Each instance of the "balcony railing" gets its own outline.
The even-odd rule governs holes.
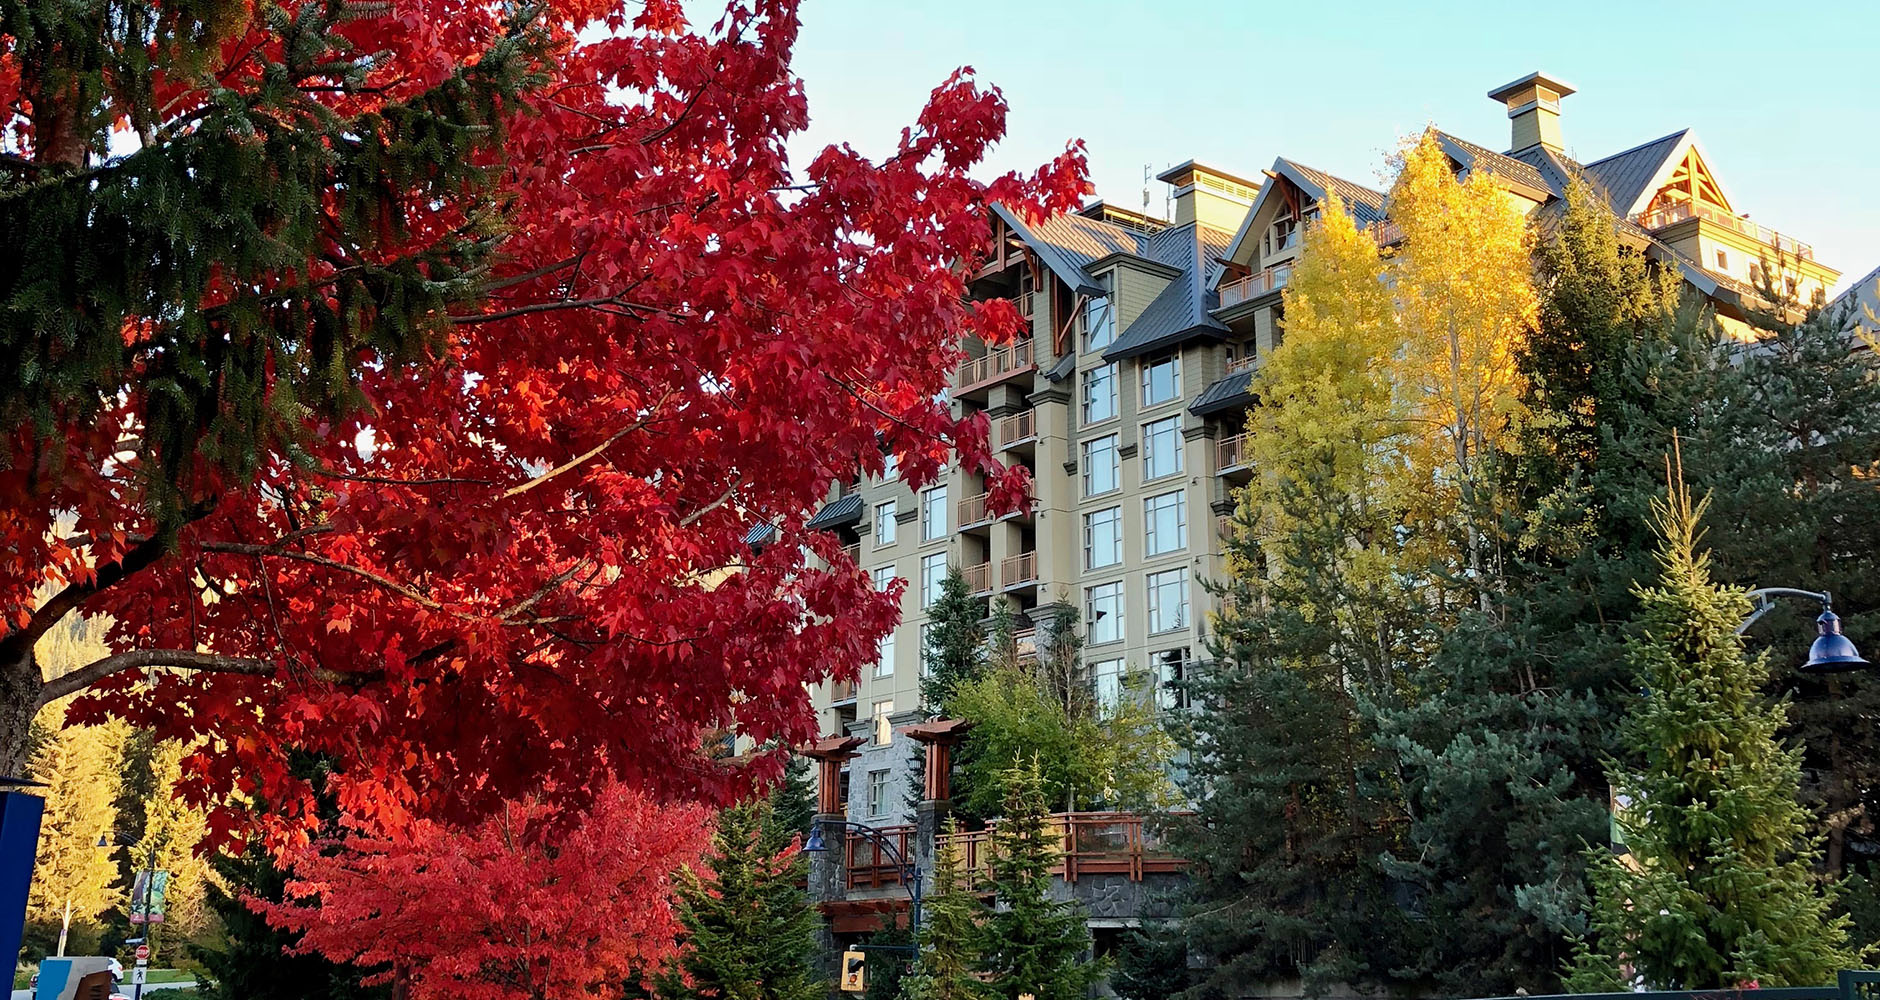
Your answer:
[[[853,561],[859,562],[861,553],[861,547],[860,542],[843,546],[844,553]]]
[[[1000,418],[996,428],[996,440],[999,448],[1004,448],[1021,442],[1035,439],[1036,434],[1035,419],[1035,410],[1026,410]]]
[[[1681,202],[1642,214],[1635,219],[1640,226],[1648,231],[1654,231],[1695,217],[1728,228],[1777,250],[1807,260],[1812,260],[1815,255],[1811,246],[1724,210],[1693,202]]]
[[[1245,468],[1249,460],[1248,447],[1248,435],[1243,433],[1225,438],[1219,441],[1217,447],[1217,472],[1226,472]]]
[[[976,595],[988,593],[992,590],[992,567],[990,561],[968,566],[962,571],[969,593]]]
[[[1049,818],[1058,846],[1052,872],[1070,883],[1087,874],[1125,874],[1133,881],[1141,881],[1146,873],[1179,871],[1185,862],[1165,852],[1144,829],[1142,816],[1122,813],[1059,813]],[[991,828],[939,837],[942,844],[952,843],[960,852],[968,885],[976,886],[989,876],[994,849]]]
[[[1403,241],[1404,235],[1402,228],[1397,222],[1390,220],[1382,220],[1363,227],[1365,231],[1379,247],[1387,247]]]
[[[904,872],[876,842],[857,833],[847,835],[846,850],[847,885],[850,889],[867,887],[898,886],[904,881]],[[878,827],[877,832],[897,849],[904,858],[914,858],[913,843],[915,827],[909,825]]]
[[[1260,357],[1251,351],[1247,354],[1229,361],[1226,372],[1230,375],[1252,370],[1260,363]]]
[[[957,378],[958,390],[962,392],[982,387],[1029,368],[1033,365],[1033,345],[1030,339],[1019,339],[1010,344],[989,351],[982,357],[969,359],[960,365]]]
[[[1264,269],[1231,282],[1223,284],[1219,287],[1220,308],[1226,308],[1247,301],[1258,296],[1284,288],[1290,277],[1292,266],[1284,265]]]
[[[957,503],[957,523],[959,527],[964,528],[990,520],[989,492],[966,497]]]
[[[1216,515],[1216,537],[1224,540],[1232,538],[1234,533],[1234,520],[1232,515]]]
[[[1013,304],[1019,314],[1029,320],[1033,318],[1034,302],[1034,292],[1024,292],[1014,297]]]
[[[1028,583],[1033,583],[1039,580],[1037,566],[1037,555],[1034,550],[1002,559],[1000,576],[1002,588],[1009,588]]]
[[[857,685],[853,682],[836,680],[831,682],[831,704],[838,704],[855,701],[857,695]]]

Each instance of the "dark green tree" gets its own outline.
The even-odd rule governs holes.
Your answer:
[[[213,864],[227,886],[208,885],[208,903],[222,926],[222,939],[214,946],[198,946],[191,950],[207,975],[198,992],[206,1000],[368,1000],[390,996],[390,987],[361,987],[358,981],[374,971],[330,962],[316,955],[290,953],[299,937],[272,927],[242,901],[246,896],[279,903],[284,893],[285,877],[262,846],[254,842],[238,855],[220,855]]]
[[[1052,895],[1051,870],[1059,841],[1051,826],[1036,764],[1014,763],[1003,783],[1006,790],[1003,814],[992,831],[989,887],[996,906],[985,922],[981,968],[985,978],[984,996],[1009,1000],[1028,994],[1040,1000],[1083,1000],[1089,989],[1105,975],[1104,963],[1091,960],[1091,939],[1080,904],[1057,901]]]
[[[808,870],[807,856],[790,848],[797,832],[779,822],[777,812],[766,799],[722,811],[703,871],[682,870],[674,886],[680,921],[684,929],[681,954],[676,965],[658,978],[656,994],[666,1000],[822,1000],[829,986],[817,970],[817,931],[819,918],[804,888]]]
[[[972,596],[962,572],[956,567],[950,566],[936,601],[928,610],[927,640],[922,652],[922,705],[927,711],[944,714],[950,698],[959,685],[982,674],[986,661],[986,632],[982,624],[987,614],[986,600]]]
[[[1116,994],[1128,1000],[1170,1000],[1190,988],[1194,978],[1188,964],[1188,947],[1185,932],[1178,922],[1147,922],[1126,934],[1118,950],[1109,984]]]
[[[770,796],[773,810],[772,823],[780,829],[807,837],[814,822],[816,790],[812,764],[805,758],[792,756],[778,784],[773,788]]]
[[[1822,985],[1856,960],[1846,945],[1847,917],[1831,917],[1832,892],[1824,892],[1814,872],[1820,840],[1810,834],[1806,808],[1799,803],[1800,752],[1778,742],[1786,708],[1765,698],[1766,657],[1747,655],[1736,629],[1752,608],[1743,590],[1713,583],[1700,525],[1706,503],[1694,504],[1674,474],[1670,495],[1656,507],[1661,579],[1640,592],[1640,617],[1626,657],[1644,693],[1621,727],[1622,758],[1614,761],[1610,776],[1631,861],[1596,852],[1593,939],[1578,955],[1575,986],[1611,985],[1626,965],[1653,987],[1714,990],[1753,981],[1765,987]]]
[[[943,827],[942,839],[936,851],[931,890],[925,900],[923,925],[919,935],[919,957],[902,982],[904,1000],[983,1000],[984,985],[974,974],[982,964],[985,939],[983,925],[989,911],[977,895],[968,887],[960,851],[954,839],[960,829],[957,821],[950,816]]]

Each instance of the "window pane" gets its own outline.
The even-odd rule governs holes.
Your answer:
[[[893,729],[889,718],[894,710],[894,704],[892,700],[873,702],[871,716],[874,726],[874,742],[878,745],[887,745],[892,743],[893,737]]]
[[[891,500],[875,506],[873,528],[877,547],[892,545],[896,542],[898,525],[896,517],[896,502]]]
[[[1188,650],[1184,648],[1155,653],[1152,657],[1156,672],[1156,698],[1159,706],[1167,709],[1187,706],[1187,695],[1179,688],[1179,683],[1187,678],[1189,663]]]
[[[1115,317],[1111,305],[1112,296],[1106,294],[1099,297],[1092,297],[1086,300],[1083,313],[1085,336],[1085,350],[1090,351],[1100,350],[1110,345],[1115,340]],[[1110,287],[1111,275],[1105,274],[1101,280],[1106,289]]]
[[[1085,618],[1087,623],[1088,643],[1093,645],[1120,640],[1123,634],[1123,584],[1119,581],[1086,588]]]
[[[890,771],[885,769],[869,771],[867,783],[867,809],[870,817],[879,817],[885,815],[887,810]]]
[[[1098,706],[1105,710],[1113,710],[1119,705],[1121,700],[1124,663],[1123,659],[1109,659],[1092,664],[1090,669],[1094,687],[1094,693]]]
[[[1093,569],[1118,564],[1121,560],[1121,507],[1111,507],[1084,515],[1084,540],[1086,569]]]
[[[1111,363],[1084,373],[1083,380],[1082,418],[1083,424],[1092,424],[1115,417],[1117,413],[1117,364]]]
[[[885,592],[896,578],[895,567],[891,564],[879,567],[873,570],[873,580],[876,590]]]
[[[1176,569],[1152,574],[1147,577],[1147,598],[1150,634],[1176,630],[1185,627],[1187,615],[1186,569]]]
[[[873,672],[874,678],[883,678],[890,677],[894,673],[895,643],[895,634],[891,631],[878,642],[878,655]]]
[[[926,608],[938,600],[946,575],[947,567],[946,556],[943,552],[922,557],[921,564],[921,607]]]
[[[1144,479],[1148,480],[1179,473],[1182,468],[1179,417],[1170,417],[1144,425],[1142,445]]]
[[[931,541],[945,536],[948,530],[947,507],[947,492],[944,486],[927,489],[922,495],[922,541]]]
[[[1179,355],[1172,355],[1159,361],[1145,364],[1142,369],[1142,405],[1146,407],[1160,404],[1176,399],[1180,392]]]
[[[1185,491],[1176,491],[1148,498],[1144,501],[1145,515],[1145,556],[1150,557],[1186,549]]]
[[[1085,496],[1093,496],[1109,492],[1119,487],[1118,435],[1109,435],[1084,443],[1081,463],[1083,470],[1083,491]]]

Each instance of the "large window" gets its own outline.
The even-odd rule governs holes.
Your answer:
[[[1165,709],[1187,707],[1189,699],[1181,684],[1188,679],[1190,665],[1188,648],[1162,650],[1152,655],[1156,677],[1156,696],[1158,705]]]
[[[873,523],[873,531],[876,547],[883,547],[896,544],[898,527],[896,503],[893,499],[874,506]]]
[[[933,630],[936,625],[932,622],[923,622],[919,628],[919,640],[920,658],[919,675],[924,680],[931,675],[931,663],[935,653],[933,649]]]
[[[894,632],[890,632],[878,642],[878,656],[873,671],[873,678],[887,678],[893,675],[895,667],[894,663],[896,642]]]
[[[1188,590],[1185,567],[1147,575],[1148,632],[1153,634],[1183,629],[1187,624]]]
[[[1085,613],[1088,645],[1096,645],[1120,640],[1123,636],[1123,585],[1120,581],[1085,588]]]
[[[1085,351],[1099,351],[1107,347],[1116,339],[1116,319],[1112,304],[1112,275],[1106,274],[1100,280],[1106,291],[1103,295],[1086,298],[1083,313]]]
[[[1118,452],[1118,436],[1113,434],[1083,442],[1080,464],[1082,470],[1083,492],[1084,497],[1096,496],[1118,489],[1120,485],[1120,462]]]
[[[1122,511],[1120,507],[1112,507],[1084,514],[1084,547],[1085,569],[1095,569],[1115,565],[1122,560]]]
[[[879,818],[887,815],[890,786],[890,771],[886,769],[870,770],[867,775],[866,792],[866,804],[869,818]]]
[[[891,700],[875,701],[871,708],[871,720],[873,724],[873,736],[875,745],[890,745],[893,740],[893,729],[890,718],[894,711],[894,702]]]
[[[1180,473],[1182,469],[1182,453],[1179,415],[1145,424],[1142,429],[1142,458],[1143,480],[1148,481]]]
[[[1149,407],[1175,400],[1180,394],[1180,354],[1171,354],[1160,359],[1144,363],[1141,368],[1142,382],[1141,406]]]
[[[922,542],[931,541],[942,538],[948,533],[947,498],[946,486],[936,486],[923,491],[921,495],[921,508]]]
[[[1123,687],[1125,661],[1120,658],[1095,662],[1089,666],[1094,688],[1094,693],[1098,706],[1105,710],[1113,710],[1120,704]]]
[[[945,553],[935,553],[922,557],[920,567],[921,576],[920,585],[921,608],[928,608],[939,599],[947,573],[947,558]]]
[[[1178,490],[1144,499],[1145,557],[1153,557],[1186,549],[1185,491]]]
[[[1082,373],[1082,424],[1089,425],[1113,418],[1118,414],[1117,382],[1118,366],[1114,362]]]

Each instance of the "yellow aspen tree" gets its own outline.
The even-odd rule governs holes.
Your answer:
[[[55,932],[64,922],[69,904],[74,937],[67,950],[83,940],[89,949],[98,918],[121,900],[122,893],[112,885],[118,876],[108,841],[116,818],[114,804],[119,788],[119,762],[127,727],[122,724],[59,727],[65,709],[61,703],[41,709],[39,723],[48,730],[30,764],[33,778],[44,783],[45,810],[28,903],[27,920]]]
[[[1396,383],[1409,411],[1409,458],[1414,482],[1407,495],[1421,499],[1410,511],[1424,538],[1439,539],[1448,525],[1460,531],[1461,556],[1482,609],[1487,608],[1497,561],[1497,492],[1491,487],[1495,458],[1518,448],[1518,431],[1527,416],[1523,400],[1525,386],[1518,362],[1539,313],[1525,216],[1519,204],[1479,171],[1460,182],[1430,132],[1406,150],[1390,199],[1390,216],[1403,232],[1402,246],[1389,265],[1402,342],[1396,356]]]
[[[183,777],[182,764],[190,749],[176,740],[160,743],[152,763],[152,794],[146,805],[145,833],[132,852],[138,867],[148,864],[154,846],[157,870],[170,873],[165,895],[165,916],[155,936],[172,942],[199,938],[210,927],[213,916],[206,903],[209,884],[221,885],[219,877],[195,849],[207,832],[206,814],[177,795]]]

